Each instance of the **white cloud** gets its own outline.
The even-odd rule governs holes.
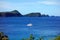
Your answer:
[[[22,8],[23,10],[24,6],[31,5],[38,5],[42,4],[47,5],[60,5],[60,2],[52,1],[45,0],[47,1],[42,1],[30,2],[25,2],[21,3],[17,2],[15,3],[4,1],[0,1],[0,8],[7,9],[18,9]]]
[[[37,3],[41,4],[50,5],[60,5],[60,2],[52,1],[38,1]]]
[[[21,2],[23,3],[15,2],[10,2],[4,1],[0,1],[0,12],[1,10],[4,11],[4,10],[6,11],[10,10],[8,11],[13,10],[23,10],[28,7],[25,7],[29,5],[34,5],[36,3],[32,2]]]
[[[0,8],[8,8],[12,6],[7,2],[0,1]]]

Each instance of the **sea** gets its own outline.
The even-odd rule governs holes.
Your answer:
[[[0,32],[4,32],[4,35],[7,35],[9,39],[10,40],[22,40],[24,37],[26,39],[30,37],[30,36],[32,33],[35,38],[35,40],[40,39],[38,38],[43,38],[43,40],[53,40],[56,36],[60,34],[60,17],[0,17]]]

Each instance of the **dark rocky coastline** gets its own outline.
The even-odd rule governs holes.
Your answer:
[[[41,13],[37,12],[33,13],[35,12],[31,13],[30,13],[23,15],[16,10],[12,10],[14,11],[6,12],[0,12],[0,17],[49,17],[49,15],[45,15],[45,14],[42,15]]]

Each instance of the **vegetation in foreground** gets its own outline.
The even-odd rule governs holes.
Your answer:
[[[0,32],[0,40],[8,40],[8,36],[6,35],[2,32]]]
[[[45,38],[41,37],[37,39],[32,35],[34,34],[30,34],[30,37],[28,38],[23,38],[20,40],[45,40],[43,39]],[[5,34],[2,32],[0,32],[0,40],[9,40],[7,35],[3,35]],[[53,39],[48,39],[51,40],[60,40],[60,35],[58,35]]]

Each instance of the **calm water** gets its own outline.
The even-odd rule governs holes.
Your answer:
[[[1,18],[0,16],[0,32],[3,32],[8,35],[10,40],[21,40],[21,38],[28,38],[30,34],[33,34],[37,39],[37,37],[44,36],[44,40],[48,40],[48,38],[52,38],[56,35],[60,34],[60,30],[59,32],[60,28],[60,17],[3,17]],[[33,25],[31,26],[27,26],[27,24],[28,24],[31,23]]]

